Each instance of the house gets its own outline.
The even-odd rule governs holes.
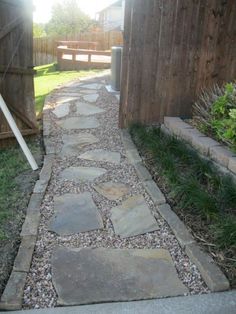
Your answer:
[[[123,31],[124,27],[124,16],[125,0],[120,0],[115,2],[109,6],[103,9],[102,11],[98,12],[98,16],[97,18],[99,23],[104,31],[110,31],[112,30]]]

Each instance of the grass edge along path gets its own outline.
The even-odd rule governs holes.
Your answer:
[[[159,127],[146,127],[139,125],[133,125],[130,129],[130,133],[154,179],[166,195],[169,202],[173,209],[188,226],[192,231],[196,238],[212,256],[224,272],[229,279],[232,287],[236,288],[236,184],[230,176],[220,174],[211,161],[203,159],[196,152],[181,141],[171,136],[164,134]]]
[[[102,70],[97,70],[93,69],[93,70],[69,71],[58,71],[56,68],[56,64],[50,64],[46,65],[40,66],[34,68],[37,72],[34,78],[35,92],[35,104],[36,116],[40,120],[42,112],[45,99],[48,94],[52,91],[59,85],[69,82],[73,80],[85,77],[90,76],[97,73]]]

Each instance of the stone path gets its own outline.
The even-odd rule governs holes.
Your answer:
[[[50,125],[44,126],[46,149],[55,152],[52,177],[41,208],[42,215],[38,238],[30,272],[28,276],[24,294],[24,308],[53,307],[57,305],[76,305],[102,302],[138,300],[198,293],[202,293],[208,291],[197,269],[183,252],[168,226],[155,210],[155,205],[145,191],[130,160],[131,157],[125,150],[121,141],[118,125],[118,103],[116,95],[107,93],[104,77],[80,82],[71,83],[52,94],[48,100],[45,121],[50,121]]]

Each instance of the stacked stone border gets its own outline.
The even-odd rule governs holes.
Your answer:
[[[216,141],[211,138],[206,136],[202,133],[189,124],[185,122],[180,118],[176,117],[164,117],[164,123],[161,127],[163,131],[173,135],[189,144],[202,156],[205,158],[207,158],[213,162],[221,172],[230,174],[235,180],[236,176],[236,153],[231,152],[226,146],[222,145]]]
[[[166,202],[165,197],[156,184],[152,179],[151,175],[145,166],[143,165],[142,160],[135,145],[132,140],[131,136],[127,130],[121,130],[121,138],[125,148],[127,157],[129,161],[134,167],[146,191],[150,196],[154,203],[157,211],[168,224],[176,237],[180,245],[192,262],[197,266],[204,280],[209,288],[213,292],[218,292],[228,290],[230,287],[229,282],[225,276],[215,263],[211,257],[200,248],[184,224]]]
[[[21,243],[14,264],[10,277],[1,298],[0,305],[0,310],[22,310],[22,301],[27,275],[30,269],[33,254],[37,238],[38,233],[38,229],[41,217],[40,208],[42,202],[48,185],[51,177],[53,160],[53,154],[49,154],[44,156],[44,162],[39,177],[39,179],[36,183],[27,208],[25,221],[24,222],[20,236],[21,236]]]

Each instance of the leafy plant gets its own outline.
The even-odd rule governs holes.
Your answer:
[[[221,88],[218,86],[216,86],[208,92],[205,91],[200,95],[199,100],[194,106],[194,120],[196,120],[198,128],[205,133],[209,133],[217,139],[230,146],[233,151],[236,151],[236,83],[228,83]]]

